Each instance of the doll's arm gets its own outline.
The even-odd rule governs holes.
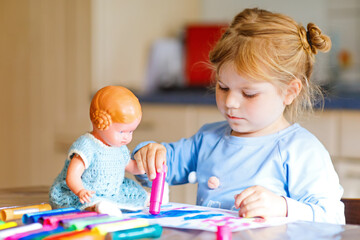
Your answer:
[[[66,182],[68,186],[73,193],[78,196],[81,203],[88,202],[90,202],[90,199],[93,193],[95,193],[94,191],[90,191],[84,188],[83,184],[82,183],[81,177],[85,169],[85,167],[84,163],[82,159],[79,155],[75,155],[71,160],[68,169],[66,178]]]

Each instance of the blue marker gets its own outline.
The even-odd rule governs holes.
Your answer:
[[[42,217],[46,216],[61,215],[71,213],[80,212],[80,210],[75,208],[62,208],[60,209],[56,209],[47,211],[32,213],[28,213],[23,215],[22,217],[22,221],[24,224],[35,223]]]
[[[105,239],[107,240],[111,239],[112,240],[133,239],[154,238],[158,238],[161,236],[162,232],[162,227],[157,224],[153,224],[155,225],[151,225],[144,227],[135,228],[124,230],[122,230],[114,232],[110,232],[106,234]]]

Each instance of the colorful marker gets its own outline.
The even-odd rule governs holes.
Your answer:
[[[4,221],[7,221],[17,219],[21,219],[21,218],[24,214],[31,213],[46,211],[50,210],[52,209],[50,205],[48,204],[39,204],[37,205],[26,206],[18,207],[13,207],[4,209],[0,211],[0,219]]]
[[[94,232],[90,231],[86,231],[80,232],[78,231],[73,234],[61,237],[59,240],[69,240],[73,239],[80,240],[103,240],[104,238],[104,236],[99,234],[99,233]]]
[[[105,224],[110,224],[114,223],[123,222],[131,220],[134,220],[131,218],[126,218],[128,219],[115,220],[117,221],[102,222],[94,223],[86,226],[86,228],[91,230],[92,229],[100,225]]]
[[[140,218],[135,218],[137,219],[131,219],[126,221],[122,221],[115,223],[101,224],[91,229],[91,231],[94,231],[100,234],[101,235],[105,235],[109,232],[113,232],[122,230],[149,226],[148,220]]]
[[[225,225],[221,225],[223,226],[217,226],[217,238],[215,239],[220,240],[231,240],[232,238],[232,232],[229,226]]]
[[[43,227],[42,224],[38,223],[33,223],[31,224],[15,227],[10,228],[0,231],[0,239],[3,239],[7,237],[11,236],[15,234],[27,232],[35,230],[40,229]]]
[[[99,215],[84,217],[85,218],[69,219],[64,219],[59,221],[59,225],[63,226],[64,228],[68,228],[75,223],[83,222],[87,221],[91,221],[99,219],[105,219],[109,217],[109,215],[105,214],[97,214]]]
[[[43,228],[30,231],[19,233],[12,235],[4,239],[5,240],[17,240],[23,237],[25,237],[31,234],[39,233],[45,231],[49,231],[55,229],[54,227],[43,227]]]
[[[0,226],[0,230],[6,229],[9,228],[16,227],[17,225],[17,223],[13,221],[14,222],[9,222],[1,224]]]
[[[67,229],[74,230],[81,230],[85,228],[89,225],[99,223],[104,223],[115,222],[123,220],[123,218],[121,217],[107,216],[109,217],[101,218],[97,218],[88,220],[80,221],[76,221],[69,226],[68,225]]]
[[[157,224],[153,224],[155,225],[151,225],[144,227],[135,228],[126,230],[122,230],[114,232],[110,232],[106,234],[105,239],[108,240],[120,240],[129,239],[127,240],[133,239],[154,238],[158,238],[161,236],[162,232],[162,227]]]
[[[4,224],[5,222],[0,220],[0,225]]]
[[[52,216],[42,217],[42,224],[45,226],[58,226],[60,221],[68,219],[74,220],[75,219],[83,218],[93,216],[100,215],[96,212],[77,212],[79,213],[69,214],[68,215]]]
[[[39,240],[44,238],[53,234],[60,233],[67,231],[69,230],[67,230],[62,227],[57,227],[57,228],[49,230],[50,229],[40,231],[36,233],[32,233],[26,236],[20,238],[17,240]]]
[[[67,237],[78,234],[84,232],[89,232],[88,228],[83,230],[77,231],[71,231],[59,233],[44,237],[43,240],[58,240],[62,239],[62,240],[66,237]]]
[[[79,209],[71,208],[59,208],[61,209],[56,209],[47,211],[32,213],[28,213],[23,215],[22,217],[22,221],[24,224],[35,223],[42,217],[49,216],[62,215],[70,213],[80,212],[80,210]]]
[[[166,171],[165,172],[166,165],[164,164],[161,172],[156,174],[156,178],[153,180],[152,184],[150,200],[150,205],[149,210],[150,214],[155,215],[159,214],[160,212],[162,200],[163,196],[164,188],[165,181]]]

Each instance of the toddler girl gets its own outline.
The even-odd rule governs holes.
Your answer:
[[[295,122],[300,113],[311,110],[319,89],[310,79],[314,63],[314,56],[319,51],[328,52],[331,47],[331,41],[315,24],[309,23],[306,29],[287,16],[255,8],[242,11],[233,20],[209,55],[211,63],[216,73],[216,97],[217,107],[227,121],[206,124],[194,135],[187,139],[182,139],[177,142],[160,144],[145,142],[136,147],[134,157],[140,170],[148,174],[149,179],[154,179],[156,172],[160,170],[163,163],[167,164],[167,180],[170,185],[188,183],[188,177],[191,172],[196,171],[198,184],[197,201],[198,205],[238,210],[241,217],[252,217],[256,216],[267,217],[286,216],[300,220],[336,223],[344,224],[344,206],[340,200],[343,192],[328,152],[315,136]]]
[[[137,173],[136,162],[130,161],[130,154],[126,145],[131,142],[133,132],[139,124],[142,116],[140,103],[134,94],[126,88],[118,86],[108,86],[99,90],[95,95],[92,100],[90,108],[90,117],[93,127],[92,131],[81,136],[71,145],[64,167],[52,186],[49,195],[51,204],[54,208],[71,207],[82,209],[95,210],[101,213],[107,213],[113,215],[121,215],[119,208],[130,209],[139,209],[145,206],[147,195],[146,191],[138,184],[132,180],[124,178],[125,170],[133,173]]]

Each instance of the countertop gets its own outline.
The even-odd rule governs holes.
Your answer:
[[[144,94],[137,94],[138,97],[141,103],[173,104],[179,104],[212,105],[216,105],[215,99],[215,95],[214,90],[204,89],[163,89],[152,93]],[[324,109],[341,109],[356,110],[360,110],[360,91],[342,90],[328,92],[325,96],[324,101]]]

